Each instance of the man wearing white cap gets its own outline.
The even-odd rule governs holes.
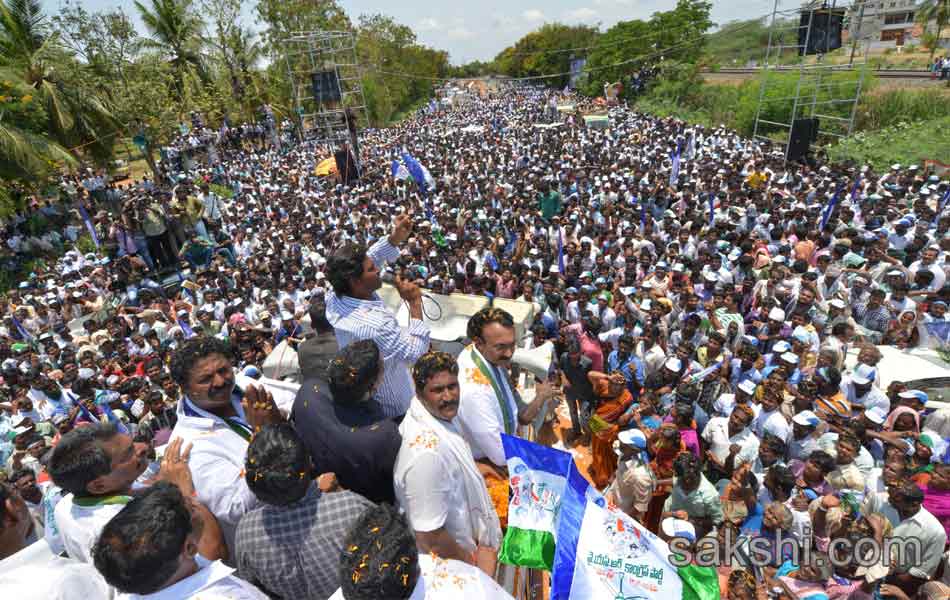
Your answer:
[[[890,410],[890,399],[874,383],[877,376],[877,369],[860,363],[851,375],[844,378],[841,388],[843,393],[855,412],[866,411],[877,406],[887,414]]]
[[[656,485],[656,478],[649,466],[649,458],[646,453],[647,439],[643,432],[638,429],[630,429],[619,432],[615,452],[620,459],[614,480],[606,491],[606,498],[638,522],[643,522]]]
[[[818,441],[815,436],[815,432],[821,420],[810,409],[796,413],[792,419],[792,434],[788,440],[787,447],[787,453],[789,461],[794,460],[805,461],[813,451],[818,449]]]

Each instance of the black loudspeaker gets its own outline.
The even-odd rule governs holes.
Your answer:
[[[820,9],[811,11],[805,11],[801,13],[798,39],[799,55],[823,54],[842,47],[842,32],[845,15],[845,9]]]
[[[341,181],[344,185],[348,185],[359,178],[359,175],[355,159],[349,149],[342,149],[335,152],[334,156],[338,174],[340,175]]]
[[[810,144],[817,139],[818,129],[818,120],[814,118],[807,119],[797,119],[793,122],[790,137],[786,160],[792,161],[804,158],[808,153],[810,148]]]
[[[341,96],[336,70],[325,71],[315,72],[311,74],[312,93],[315,100],[320,103],[331,102],[340,102]]]

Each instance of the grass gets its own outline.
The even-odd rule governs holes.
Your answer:
[[[908,164],[922,164],[925,159],[945,160],[950,154],[950,115],[937,118],[912,122],[901,122],[875,132],[860,132],[827,148],[829,156],[832,160],[842,162],[851,160],[859,164],[871,164],[877,172],[885,172],[890,165],[895,163]]]

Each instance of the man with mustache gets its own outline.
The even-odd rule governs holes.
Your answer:
[[[185,444],[192,444],[189,463],[198,500],[207,507],[218,520],[231,556],[233,556],[235,531],[240,517],[259,504],[247,485],[243,475],[245,455],[251,435],[265,425],[283,421],[270,393],[260,387],[249,385],[243,390],[236,386],[230,344],[215,337],[197,336],[187,340],[173,355],[170,366],[171,377],[182,387],[183,394],[177,405],[177,423],[170,437],[182,439]]]
[[[459,367],[454,358],[443,352],[430,352],[423,355],[414,365],[412,374],[416,392],[400,428],[402,442],[394,470],[394,484],[397,501],[407,515],[415,535],[420,554],[432,552],[444,559],[453,559],[477,565],[490,575],[494,574],[497,552],[501,542],[500,524],[484,481],[472,456],[472,452],[461,434],[457,418],[460,400]]]

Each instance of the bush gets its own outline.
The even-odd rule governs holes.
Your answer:
[[[829,156],[833,161],[840,162],[851,160],[858,164],[870,164],[879,172],[884,172],[893,163],[914,163],[921,164],[928,159],[942,160],[950,154],[950,135],[935,135],[935,132],[946,132],[950,127],[950,116],[944,116],[937,119],[925,120],[914,123],[900,122],[879,131],[870,133],[860,132],[827,148]]]
[[[80,236],[75,242],[74,246],[80,253],[84,255],[88,253],[95,253],[97,249],[89,234],[85,233]]]

